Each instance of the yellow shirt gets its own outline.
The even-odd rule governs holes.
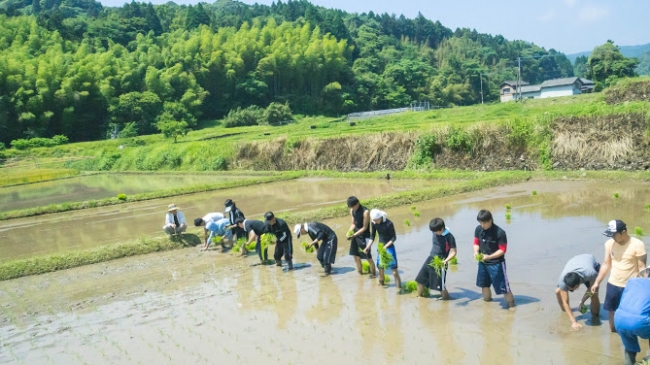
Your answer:
[[[609,239],[605,244],[606,251],[611,249],[611,258],[612,264],[611,271],[608,282],[619,287],[625,287],[627,282],[630,278],[634,278],[638,276],[640,270],[638,262],[638,257],[646,255],[645,245],[642,241],[631,236],[630,239],[626,244],[622,245],[616,243],[613,239]]]

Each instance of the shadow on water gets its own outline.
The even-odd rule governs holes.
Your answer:
[[[356,268],[350,267],[332,267],[332,270],[331,275],[341,275],[355,271],[356,271]]]

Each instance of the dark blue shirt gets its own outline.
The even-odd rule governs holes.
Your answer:
[[[446,231],[442,233],[445,235],[437,235],[434,231],[432,239],[432,249],[430,254],[431,258],[437,256],[443,259],[447,258],[451,249],[456,249],[456,241],[454,236],[449,231],[445,230]]]
[[[386,244],[391,241],[396,242],[396,235],[394,226],[393,222],[387,219],[379,224],[375,224],[373,221],[371,224],[371,230],[370,237],[373,241],[378,234],[379,236],[379,242]]]

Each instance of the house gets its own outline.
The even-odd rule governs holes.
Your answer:
[[[501,102],[518,99],[520,96],[521,99],[538,98],[546,98],[567,96],[579,94],[592,91],[594,87],[594,83],[590,80],[576,77],[569,77],[571,78],[566,78],[547,80],[540,84],[534,85],[525,84],[516,92],[512,93],[509,95],[505,94],[505,90],[508,90],[508,85],[504,82],[501,87]]]
[[[516,81],[511,81],[507,80],[500,84],[500,94],[501,102],[504,102],[512,100],[515,93],[517,89],[518,82]],[[529,85],[529,83],[527,82],[521,81],[521,86]]]

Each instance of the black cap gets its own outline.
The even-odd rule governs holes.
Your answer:
[[[269,211],[265,213],[264,217],[267,223],[268,223],[274,218],[274,214],[270,211]]]
[[[626,224],[623,221],[619,220],[613,220],[608,223],[608,227],[604,233],[602,234],[608,237],[613,237],[614,233],[619,233],[623,231],[627,230]]]
[[[226,206],[224,207],[232,206],[234,204],[232,200],[233,199],[227,199],[224,204]]]
[[[358,204],[359,204],[359,199],[354,196],[350,196],[347,200],[347,206],[351,208],[352,207]]]

